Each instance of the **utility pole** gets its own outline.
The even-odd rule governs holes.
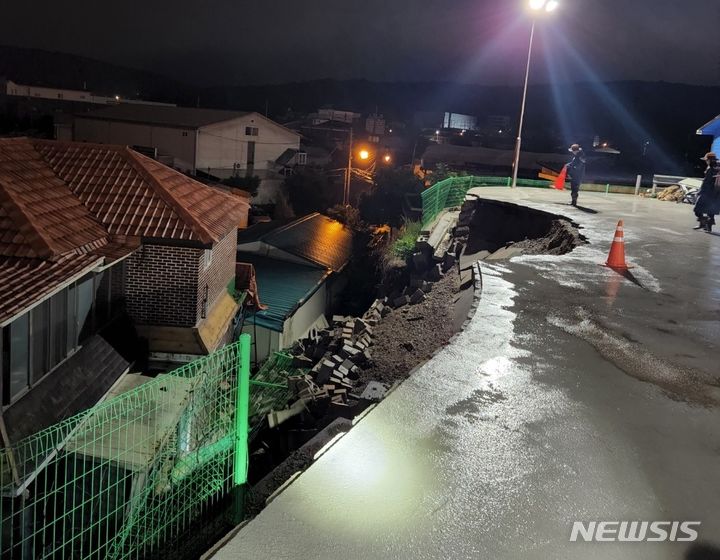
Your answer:
[[[349,135],[348,159],[348,163],[345,176],[345,181],[343,195],[343,204],[346,208],[350,205],[349,201],[350,197],[350,188],[352,172],[352,164],[353,142],[353,134],[352,123],[351,125]]]

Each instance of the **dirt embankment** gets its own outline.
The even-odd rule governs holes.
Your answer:
[[[372,348],[373,364],[361,373],[360,382],[377,381],[390,384],[408,377],[411,369],[432,357],[436,350],[447,344],[456,331],[453,320],[456,312],[455,306],[460,287],[460,277],[454,268],[433,285],[425,300],[418,304],[395,309],[383,319],[374,329],[374,343]]]

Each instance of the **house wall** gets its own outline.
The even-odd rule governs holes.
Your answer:
[[[248,168],[248,142],[255,142],[255,154],[254,173],[264,178],[274,162],[287,148],[300,149],[300,139],[298,135],[255,113],[235,119],[202,127],[198,132],[197,169],[218,177],[228,177],[239,170],[244,171]],[[246,127],[258,127],[258,136],[246,136]]]
[[[253,346],[251,348],[251,360],[254,364],[257,356],[257,364],[261,363],[268,358],[270,354],[281,349],[280,341],[281,333],[259,326],[253,327],[252,318],[248,318],[243,328],[241,333],[248,334],[252,337]]]
[[[324,328],[328,326],[325,316],[328,298],[327,286],[327,282],[323,282],[322,286],[298,309],[289,317],[285,320],[283,332],[280,342],[282,348],[286,348],[290,346],[297,340],[305,337],[312,328]]]
[[[165,127],[144,124],[110,121],[86,118],[76,118],[74,126],[74,140],[79,141],[135,146],[140,146],[156,148],[160,154],[171,155],[173,159],[173,167],[186,172],[191,172],[195,170],[195,151],[196,131],[192,129]]]
[[[208,312],[222,293],[226,291],[235,274],[235,260],[237,232],[233,229],[209,250],[211,254],[209,265],[205,267],[206,249],[153,244],[146,244],[124,261],[121,273],[114,274],[112,280],[112,293],[114,297],[122,293],[129,314],[137,324],[144,325],[178,327],[195,327],[202,320],[205,308]],[[207,302],[205,297],[207,285]]]
[[[124,261],[122,279],[116,280],[123,283],[127,311],[135,322],[142,325],[158,325],[182,327],[193,327],[197,324],[198,310],[198,295],[199,267],[204,252],[202,249],[146,244]]]
[[[199,273],[197,288],[197,302],[196,315],[198,320],[202,318],[205,301],[205,290],[207,285],[208,298],[207,303],[207,310],[210,310],[217,299],[223,292],[227,291],[228,286],[235,276],[235,270],[237,235],[236,230],[232,230],[213,247],[211,260],[209,266],[205,267],[205,251],[201,251],[197,265]]]
[[[290,317],[285,321],[282,333],[258,326],[254,326],[252,317],[247,318],[241,332],[251,335],[254,343],[251,358],[254,362],[256,350],[258,363],[262,362],[272,353],[290,347],[295,341],[305,337],[312,328],[322,329],[328,326],[325,316],[326,311],[327,289],[326,282]]]

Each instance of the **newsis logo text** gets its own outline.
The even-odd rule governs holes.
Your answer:
[[[698,539],[698,530],[702,522],[696,521],[598,521],[584,522],[574,521],[570,538],[570,542],[691,542]]]

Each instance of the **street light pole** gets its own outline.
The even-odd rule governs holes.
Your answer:
[[[557,10],[560,4],[560,0],[529,0],[528,5],[529,10],[533,13],[524,84],[518,131],[515,148],[512,173],[512,180],[511,185],[514,189],[517,185],[522,139],[522,135],[527,97],[530,71],[536,22],[536,17],[543,12],[548,14]]]
[[[533,18],[531,30],[528,53],[523,93],[521,107],[518,134],[516,141],[512,173],[512,188],[517,188],[517,181],[521,148],[523,126],[527,97],[529,78],[531,63],[533,46],[536,20]]]
[[[343,206],[348,207],[349,205],[350,189],[352,169],[353,140],[353,134],[352,123],[351,125],[349,135],[348,162],[346,171],[345,178],[343,193]]]

